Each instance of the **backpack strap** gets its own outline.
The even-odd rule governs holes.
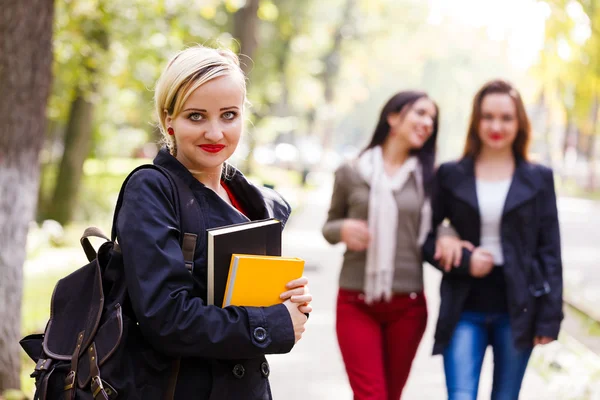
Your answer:
[[[91,244],[89,240],[90,237],[95,237],[103,239],[107,241],[111,240],[98,228],[93,226],[86,228],[81,238],[80,237],[80,242],[88,259],[91,263],[97,256],[97,252]]]
[[[123,203],[125,190],[127,184],[130,178],[138,171],[144,169],[151,169],[159,171],[168,179],[175,197],[175,206],[177,215],[179,219],[179,230],[181,234],[179,239],[183,254],[186,267],[190,272],[193,272],[195,250],[198,237],[198,233],[202,224],[199,212],[199,205],[189,186],[180,178],[165,168],[161,166],[153,164],[146,164],[136,168],[127,176],[121,188],[115,209],[111,233],[111,241],[115,242],[117,235],[117,221],[118,215]]]
[[[186,267],[191,274],[194,268],[194,261],[195,253],[198,237],[198,232],[202,225],[202,220],[199,211],[199,205],[190,187],[178,176],[172,173],[167,169],[158,165],[153,165],[159,168],[170,180],[179,206],[178,212],[181,236],[180,242]]]

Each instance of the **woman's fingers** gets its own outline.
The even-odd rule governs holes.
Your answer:
[[[537,345],[545,345],[550,343],[554,341],[554,339],[549,337],[540,336],[536,336],[534,339],[534,346]]]
[[[303,294],[305,295],[295,295],[290,298],[290,299],[292,302],[293,303],[300,304],[304,304],[312,302],[312,295],[308,294]]]
[[[459,243],[458,245],[454,247],[454,255],[453,260],[454,258],[454,264],[453,262],[454,267],[458,267],[461,265],[462,257],[462,245]]]
[[[312,306],[310,304],[306,304],[304,305],[300,305],[298,308],[300,312],[307,314],[311,313],[313,310]]]
[[[463,247],[472,252],[475,250],[475,247],[471,242],[464,240],[462,242],[461,240],[462,247]]]
[[[286,288],[288,289],[292,289],[297,288],[308,285],[308,278],[304,277],[302,277],[291,281],[286,284]]]
[[[444,265],[444,267],[445,271],[449,272],[452,268],[454,255],[452,246],[447,244],[444,246],[442,258]]]
[[[280,295],[280,298],[285,300],[293,296],[301,295],[309,293],[308,292],[308,290],[306,286],[302,286],[285,292]]]

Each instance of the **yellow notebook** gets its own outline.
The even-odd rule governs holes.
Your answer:
[[[223,308],[229,305],[244,306],[269,306],[281,303],[280,294],[286,291],[286,283],[298,278],[302,277],[305,261],[299,258],[292,258],[272,256],[233,254],[231,260],[230,268],[224,295]]]

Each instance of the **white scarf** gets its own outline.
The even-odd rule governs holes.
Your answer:
[[[394,193],[402,188],[412,173],[417,180],[417,187],[420,195],[423,195],[423,178],[420,164],[416,156],[410,156],[391,178],[385,172],[381,145],[377,146],[364,152],[358,159],[357,166],[360,174],[370,186],[368,213],[368,220],[370,240],[367,252],[364,286],[365,301],[368,305],[375,301],[390,301],[392,296],[392,287],[396,253],[398,222],[398,206]],[[418,242],[414,245],[422,245],[430,228],[431,222],[431,208],[427,198],[421,210],[421,219]]]

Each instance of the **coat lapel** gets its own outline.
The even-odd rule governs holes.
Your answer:
[[[528,201],[535,196],[538,190],[534,177],[531,172],[530,164],[523,160],[518,160],[514,175],[507,196],[504,207],[503,214],[504,215],[517,208],[522,204]]]
[[[474,211],[479,212],[478,199],[477,200],[474,170],[474,160],[469,157],[463,159],[458,163],[455,175],[450,183],[450,189],[454,196],[460,199],[469,205]]]
[[[518,160],[505,202],[503,210],[503,215],[508,213],[517,208],[531,199],[535,196],[538,190],[535,177],[532,173],[530,164],[523,160]],[[449,186],[454,196],[465,202],[478,213],[479,211],[478,198],[477,198],[474,168],[474,160],[468,157],[461,160]]]

